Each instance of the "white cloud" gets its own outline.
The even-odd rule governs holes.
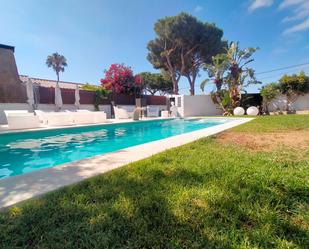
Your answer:
[[[306,2],[306,0],[283,0],[281,4],[279,5],[279,9],[281,9],[295,5],[297,5],[301,3]]]
[[[248,11],[251,12],[255,11],[255,10],[260,8],[269,7],[273,4],[273,0],[253,0],[248,8]]]
[[[283,19],[283,22],[293,22],[300,21],[299,23],[295,24],[291,27],[286,29],[283,33],[285,34],[289,34],[298,32],[303,31],[309,29],[309,1],[307,0],[283,0],[279,6],[279,10],[288,9],[288,10],[292,10],[293,14]]]
[[[199,5],[197,5],[194,10],[195,12],[199,12],[203,10],[203,7]]]
[[[289,51],[285,48],[282,48],[278,47],[280,48],[275,48],[271,53],[273,54],[271,55],[280,56],[287,53]]]
[[[290,28],[286,29],[284,32],[284,34],[288,34],[297,32],[302,31],[308,29],[309,29],[309,16],[307,19],[300,23],[295,25]]]

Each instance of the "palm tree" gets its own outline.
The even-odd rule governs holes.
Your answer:
[[[212,64],[208,64],[204,65],[204,69],[208,72],[209,79],[206,79],[201,83],[200,88],[204,93],[205,87],[211,80],[215,85],[216,89],[212,91],[211,91],[210,95],[214,103],[220,106],[224,113],[224,115],[228,115],[229,114],[228,105],[228,101],[226,93],[226,89],[222,89],[222,88],[224,84],[224,76],[229,67],[229,65],[226,54],[216,54],[218,55],[212,57]]]
[[[246,87],[251,84],[256,84],[260,83],[255,77],[253,68],[249,68],[246,66],[255,60],[251,56],[260,48],[254,48],[250,47],[245,49],[239,49],[239,42],[231,42],[228,48],[226,53],[227,57],[227,60],[229,64],[229,70],[227,74],[226,80],[229,90],[231,101],[233,109],[237,107],[240,103],[241,91]]]
[[[67,65],[67,61],[65,57],[64,56],[57,53],[53,53],[53,54],[48,56],[46,61],[46,65],[49,67],[52,67],[55,72],[56,72],[57,78],[57,84],[59,84],[59,74],[60,72],[64,72],[64,70]]]

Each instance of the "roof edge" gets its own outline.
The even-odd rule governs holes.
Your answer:
[[[0,44],[0,48],[7,49],[13,51],[13,54],[15,52],[15,48],[16,47],[7,45],[3,44]]]

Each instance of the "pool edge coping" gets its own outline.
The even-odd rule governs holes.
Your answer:
[[[249,122],[255,118],[231,118],[232,121],[203,129],[150,142],[130,147],[117,151],[95,156],[77,161],[63,164],[54,167],[43,169],[22,175],[6,178],[0,180],[0,210],[11,206],[29,199],[38,197],[55,190],[107,172],[117,168],[122,167],[130,163],[138,161],[169,149],[174,148],[192,142],[201,138],[213,135],[234,127]]]

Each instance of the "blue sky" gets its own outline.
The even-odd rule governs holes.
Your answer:
[[[0,0],[0,21],[1,25],[0,34],[0,43],[16,46],[15,56],[20,74],[24,74],[35,77],[55,79],[55,73],[46,67],[45,62],[47,55],[57,51],[67,58],[69,66],[61,76],[61,80],[99,84],[99,80],[103,75],[103,71],[112,63],[124,63],[132,67],[135,73],[143,71],[155,71],[146,58],[147,52],[146,46],[149,40],[154,38],[153,26],[157,19],[167,16],[175,15],[183,11],[193,14],[201,20],[215,23],[224,30],[224,38],[230,41],[240,41],[241,47],[260,47],[255,56],[255,61],[252,65],[257,73],[286,66],[309,62],[309,0],[167,0],[157,0],[153,1],[143,0],[93,0],[89,1],[77,0],[27,0],[23,1],[13,0]],[[309,66],[265,74],[257,75],[265,83],[276,80],[284,73],[290,73],[297,72],[302,69],[309,73]],[[184,78],[180,83],[181,93],[188,93],[188,83]],[[202,73],[196,85],[206,77],[206,73]],[[257,91],[260,85],[247,89],[251,92]],[[208,86],[208,90],[213,87]]]

